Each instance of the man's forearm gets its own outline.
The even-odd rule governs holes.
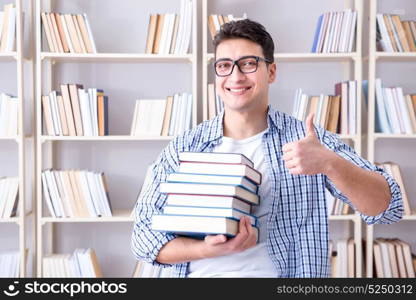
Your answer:
[[[387,182],[382,175],[372,171],[365,170],[357,166],[331,151],[328,155],[328,161],[325,173],[329,178],[342,193],[348,197],[348,198],[360,212],[370,216],[374,216],[382,212],[387,209],[391,196],[389,187]]]
[[[177,237],[164,245],[161,249],[156,259],[158,263],[167,264],[174,264],[181,263],[204,258],[203,251],[203,241],[190,238],[182,237]]]

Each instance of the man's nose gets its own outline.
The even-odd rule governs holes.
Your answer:
[[[239,65],[234,65],[234,67],[231,74],[229,76],[231,79],[236,80],[240,80],[245,78],[245,74],[241,72],[238,66]]]

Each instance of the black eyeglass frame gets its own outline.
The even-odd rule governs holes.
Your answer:
[[[249,56],[243,56],[236,60],[233,60],[229,58],[223,58],[218,60],[214,62],[213,67],[214,65],[214,70],[217,76],[221,77],[225,77],[231,75],[233,72],[235,66],[237,66],[240,72],[244,74],[247,74],[256,72],[258,68],[258,65],[259,61],[263,61],[267,64],[271,64],[274,62],[269,60],[262,57],[251,55]],[[249,58],[254,58],[256,61],[256,68],[252,71],[246,72],[242,71],[238,63],[242,60],[244,59],[248,59]],[[226,75],[219,75],[217,72],[216,67],[217,63],[223,62],[227,61],[232,63],[232,67],[230,73]]]

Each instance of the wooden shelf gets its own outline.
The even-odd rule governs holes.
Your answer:
[[[42,142],[51,141],[169,141],[174,138],[171,136],[139,136],[119,135],[115,135],[111,136],[42,136],[41,139]]]
[[[0,140],[18,141],[17,142],[19,141],[19,136],[0,136]]]
[[[330,221],[356,221],[360,219],[359,215],[354,214],[351,214],[347,215],[330,215],[329,218]]]
[[[411,214],[413,215],[404,215],[402,219],[402,221],[416,221],[416,214]]]
[[[416,134],[391,134],[379,133],[375,133],[374,135],[374,139],[412,139],[416,138]]]
[[[81,217],[61,218],[45,217],[41,218],[42,224],[51,223],[97,223],[120,222],[133,222],[134,218],[131,215],[132,210],[119,210],[113,212],[113,217]]]
[[[19,224],[19,217],[13,217],[9,218],[0,218],[0,223],[14,223]]]
[[[51,60],[54,62],[113,62],[117,63],[120,62],[131,62],[144,63],[148,62],[155,63],[168,63],[166,62],[175,63],[188,63],[193,61],[193,54],[181,55],[176,55],[172,54],[168,55],[148,54],[132,53],[97,53],[93,54],[89,53],[64,53],[42,52],[40,55],[41,61],[46,59]]]
[[[277,62],[288,62],[292,61],[297,62],[310,62],[317,61],[321,62],[324,61],[348,61],[362,58],[356,53],[274,53],[274,57]],[[214,53],[207,53],[207,64],[214,59]]]
[[[15,52],[7,52],[3,53],[0,53],[0,61],[5,62],[13,61],[17,61],[17,53]]]
[[[403,61],[416,60],[416,52],[381,52],[377,51],[379,52],[375,52],[375,57],[376,59],[380,59],[388,61]]]

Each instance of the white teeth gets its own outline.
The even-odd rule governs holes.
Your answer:
[[[231,92],[242,92],[246,90],[246,88],[243,88],[239,89],[230,89]]]

